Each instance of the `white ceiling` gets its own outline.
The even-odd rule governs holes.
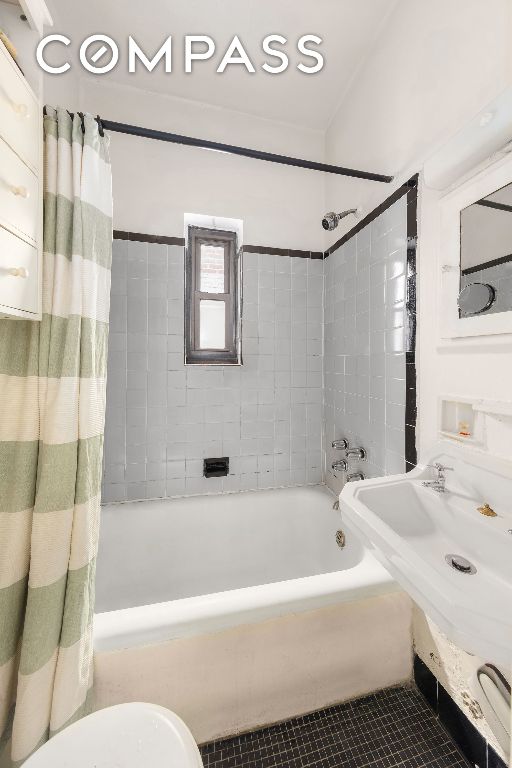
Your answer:
[[[360,64],[370,52],[384,20],[398,0],[146,0],[142,2],[131,0],[47,0],[55,22],[54,31],[71,36],[75,51],[86,36],[95,33],[108,34],[120,45],[121,59],[116,69],[102,78],[121,83],[263,117],[318,129],[326,128]],[[126,54],[127,36],[132,34],[148,56],[152,56],[170,33],[174,41],[173,74],[165,74],[159,65],[158,71],[129,74]],[[272,33],[284,35],[289,41],[288,47],[294,65],[281,75],[270,75],[258,68],[265,59],[261,51],[261,39]],[[323,71],[315,75],[306,75],[296,70],[295,42],[306,33],[316,34],[323,38],[322,50],[326,61]],[[193,75],[184,75],[182,60],[183,50],[182,39],[187,34],[203,34],[212,36],[218,46],[214,60],[196,63]],[[244,67],[231,67],[221,76],[214,71],[234,34],[240,37],[257,70],[256,74],[249,74]]]

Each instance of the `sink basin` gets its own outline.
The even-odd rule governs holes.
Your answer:
[[[467,651],[497,664],[509,665],[512,661],[512,511],[512,468],[502,465],[498,468],[486,466],[478,455],[471,460],[463,450],[454,448],[450,454],[439,452],[429,458],[428,465],[437,461],[456,470],[448,474],[445,494],[423,486],[423,481],[433,479],[433,469],[420,465],[410,473],[346,484],[340,496],[340,508],[343,519],[417,603],[452,641]],[[478,510],[486,502],[498,513],[496,517],[483,516]],[[454,556],[461,559],[456,562],[467,570],[460,570],[451,562]]]

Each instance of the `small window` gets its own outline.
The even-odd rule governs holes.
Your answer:
[[[240,263],[236,233],[189,226],[186,260],[186,297],[185,308],[186,364],[237,364],[241,363],[240,342]]]

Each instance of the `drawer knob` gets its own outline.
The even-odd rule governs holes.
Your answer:
[[[25,199],[29,197],[29,192],[27,188],[23,186],[11,186],[11,191],[15,196],[19,196]]]
[[[13,109],[20,117],[24,118],[28,118],[29,116],[29,106],[23,103],[18,103],[20,104],[13,104]]]
[[[29,271],[24,267],[13,267],[8,270],[9,274],[15,277],[27,278],[29,275]]]

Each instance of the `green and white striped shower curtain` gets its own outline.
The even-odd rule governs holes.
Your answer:
[[[0,320],[0,766],[17,766],[53,733],[86,712],[92,680],[92,627],[104,422],[112,231],[111,174],[107,138],[101,136],[93,116],[75,117],[65,111],[49,109],[44,119],[45,167],[43,286],[43,317],[40,323],[22,320]]]

